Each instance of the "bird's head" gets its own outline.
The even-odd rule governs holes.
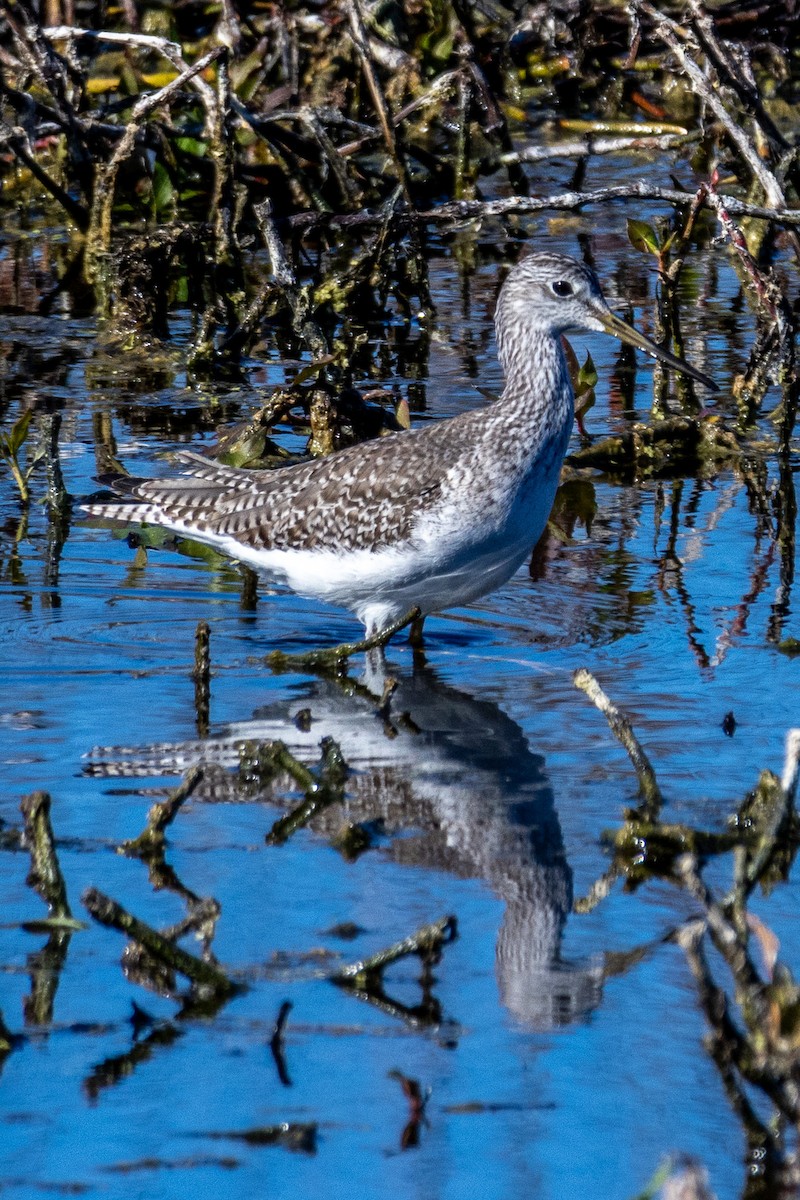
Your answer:
[[[534,252],[513,267],[504,283],[497,305],[496,319],[499,353],[504,366],[513,369],[513,360],[525,352],[526,343],[538,338],[588,330],[608,333],[658,359],[667,365],[689,375],[711,390],[717,390],[717,385],[707,376],[660,346],[613,313],[603,295],[597,278],[590,268],[566,255],[548,252]]]

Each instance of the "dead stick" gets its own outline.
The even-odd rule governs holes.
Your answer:
[[[176,78],[155,92],[146,94],[137,101],[133,108],[130,120],[108,163],[102,169],[97,180],[93,199],[90,224],[91,258],[108,250],[111,232],[111,218],[115,182],[121,163],[130,154],[140,127],[152,111],[169,100],[190,80],[202,72],[226,51],[222,48],[218,48],[203,56],[196,63],[182,71]]]
[[[147,815],[146,827],[137,838],[123,842],[118,848],[118,852],[130,856],[151,856],[156,852],[163,850],[165,838],[165,830],[171,824],[182,805],[195,789],[203,778],[204,770],[203,765],[197,764],[188,770],[181,784],[171,792],[167,799],[152,806]]]
[[[606,716],[612,731],[627,751],[636,772],[642,794],[650,816],[654,816],[663,803],[663,798],[652,766],[645,752],[637,739],[629,720],[610,700],[604,692],[595,678],[588,670],[581,668],[573,674],[574,685],[584,692],[602,713]]]
[[[342,968],[332,976],[333,981],[351,986],[363,986],[369,978],[381,974],[384,969],[401,958],[411,955],[426,955],[437,951],[457,937],[457,924],[455,916],[449,915],[431,924],[422,927],[413,934],[361,961]]]
[[[688,206],[692,202],[693,193],[652,185],[641,179],[630,184],[599,189],[587,192],[573,191],[552,194],[545,197],[515,196],[492,201],[464,200],[449,202],[421,212],[404,211],[400,216],[407,220],[435,224],[450,222],[475,221],[554,210],[576,211],[588,206],[623,201],[653,200],[670,205]],[[339,229],[358,228],[365,225],[379,225],[384,219],[380,210],[364,209],[354,213],[331,214],[314,211],[300,212],[281,220],[292,229],[320,228]],[[800,226],[800,209],[776,208],[752,204],[725,193],[719,197],[731,214],[762,219],[788,227]]]
[[[58,202],[80,231],[85,232],[89,226],[89,215],[86,207],[78,202],[49,175],[36,159],[27,136],[21,127],[12,129],[3,122],[0,125],[0,135],[18,160]]]
[[[643,0],[636,0],[635,7],[648,16],[656,23],[656,33],[676,58],[692,89],[708,106],[723,126],[729,138],[762,188],[769,202],[775,206],[784,205],[784,195],[775,177],[759,156],[757,151],[746,135],[742,126],[731,115],[721,100],[719,92],[715,90],[700,68],[678,39],[679,26],[656,8]]]
[[[410,191],[406,169],[400,156],[388,107],[373,67],[369,44],[358,0],[348,0],[346,8],[350,21],[352,39],[361,64],[379,121],[387,149],[398,172],[398,180],[402,187],[405,198],[410,202]]]
[[[377,634],[352,643],[344,643],[328,649],[319,649],[305,653],[289,654],[279,651],[272,652],[267,659],[268,665],[275,671],[282,672],[298,669],[340,670],[350,656],[375,649],[382,649],[395,634],[421,617],[420,609],[416,607]]]
[[[155,958],[186,977],[194,984],[210,988],[216,993],[222,995],[232,994],[240,989],[219,968],[190,954],[154,929],[131,914],[116,902],[94,888],[89,888],[82,894],[82,901],[93,918],[105,926],[117,929],[142,946]]]
[[[50,41],[69,41],[83,39],[141,47],[145,49],[160,51],[166,58],[181,53],[181,46],[160,36],[127,32],[98,31],[89,29],[63,25],[43,27],[42,33]]]
[[[51,921],[80,929],[81,925],[73,916],[68,901],[65,882],[59,865],[50,818],[51,798],[46,791],[36,791],[23,798],[20,805],[25,825],[25,836],[31,856],[31,868],[27,881],[47,904]]]

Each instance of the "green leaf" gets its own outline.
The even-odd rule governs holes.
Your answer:
[[[587,353],[586,359],[583,365],[578,372],[576,391],[581,392],[594,389],[598,381],[598,375],[591,354]]]
[[[174,194],[172,182],[168,173],[160,162],[156,162],[153,170],[152,189],[152,196],[155,212],[159,213],[172,203]]]
[[[20,449],[25,442],[33,413],[31,409],[29,409],[21,415],[14,424],[10,432],[4,439],[5,444],[10,455],[16,458]]]
[[[655,230],[649,223],[629,218],[627,222],[627,231],[629,240],[635,249],[658,256],[661,251],[658,236]]]
[[[175,139],[175,144],[176,148],[187,154],[200,158],[205,157],[207,152],[207,146],[206,142],[187,136],[183,136]]]
[[[292,388],[316,376],[325,365],[334,361],[334,355],[324,355],[303,367],[298,372],[292,380]]]

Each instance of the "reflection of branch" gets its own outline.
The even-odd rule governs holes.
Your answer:
[[[26,1025],[49,1025],[53,1022],[54,1001],[60,978],[72,937],[72,929],[56,929],[51,932],[46,944],[39,950],[28,956],[27,965],[31,980],[30,993],[24,999],[23,1004]]]
[[[793,840],[787,835],[794,808],[800,770],[800,728],[787,734],[786,757],[782,781],[764,771],[758,789],[763,794],[760,806],[740,815],[754,823],[755,846],[749,859],[742,853],[737,863],[736,886],[727,898],[719,902],[700,876],[698,861],[694,854],[685,854],[675,862],[675,879],[699,902],[704,920],[689,924],[676,937],[686,954],[711,1031],[711,1053],[720,1070],[731,1102],[742,1120],[751,1140],[772,1150],[779,1168],[782,1150],[781,1137],[760,1121],[743,1091],[741,1079],[763,1090],[783,1116],[796,1125],[800,1117],[800,1088],[796,1077],[800,989],[784,965],[775,961],[766,984],[755,967],[748,943],[748,933],[753,924],[745,903],[757,883],[765,883],[773,860]],[[727,993],[714,982],[702,951],[702,939],[706,931],[730,972],[743,1028],[739,1028],[731,1016]],[[758,936],[762,945],[769,934],[762,931]]]
[[[331,737],[325,737],[321,742],[322,756],[318,778],[293,756],[283,743],[277,742],[257,748],[255,760],[260,777],[270,778],[278,768],[286,770],[305,789],[305,798],[302,803],[274,823],[266,837],[267,845],[282,845],[298,830],[305,827],[316,814],[336,803],[344,801],[344,785],[347,777],[348,769],[337,743]],[[241,770],[246,773],[253,771],[252,761],[245,757],[250,751],[245,747]]]
[[[716,667],[721,664],[731,646],[744,635],[751,610],[755,602],[765,589],[769,581],[769,572],[775,558],[775,542],[770,542],[761,562],[754,565],[749,589],[742,598],[728,627],[721,632],[717,639],[717,648],[711,664]]]
[[[398,179],[406,199],[410,200],[411,195],[407,171],[400,155],[387,103],[374,70],[369,43],[360,8],[360,0],[346,0],[345,8],[350,24],[350,34],[353,45],[359,58],[381,129],[387,150],[394,164]]]
[[[150,1060],[156,1048],[168,1046],[183,1036],[183,1029],[170,1022],[160,1023],[144,1038],[136,1042],[124,1053],[106,1059],[94,1066],[83,1082],[83,1091],[89,1100],[96,1101],[102,1090],[128,1079],[139,1064]]]
[[[192,675],[194,686],[195,720],[199,738],[204,739],[208,736],[210,716],[210,688],[211,670],[210,647],[210,628],[208,622],[201,619],[196,626],[194,665]]]
[[[620,867],[615,861],[600,877],[593,882],[586,895],[575,899],[573,903],[573,912],[580,914],[587,914],[593,911],[610,893],[614,884],[621,873]]]
[[[291,1079],[288,1072],[284,1047],[284,1039],[285,1029],[292,1006],[291,1001],[284,1001],[281,1005],[269,1045],[276,1067],[280,1082],[285,1086],[291,1086]]]
[[[766,986],[760,978],[744,941],[723,907],[717,902],[699,874],[697,861],[693,855],[686,855],[676,863],[676,877],[700,904],[705,918],[704,924],[715,947],[727,965],[734,981],[736,997],[746,1031],[741,1033],[729,1016],[727,996],[722,990],[715,988],[698,958],[696,934],[685,935],[681,943],[687,948],[690,966],[700,976],[701,990],[713,1028],[727,1059],[747,1081],[761,1089],[773,1102],[781,1113],[795,1125],[800,1119],[800,1089],[794,1077],[796,1066],[795,1040],[797,1032],[798,989],[784,967],[774,983]]]
[[[674,205],[686,206],[692,198],[687,192],[652,185],[642,180],[624,185],[599,189],[589,192],[570,191],[543,197],[512,197],[491,201],[461,201],[444,204],[420,214],[423,221],[467,220],[537,212],[552,209],[572,210],[599,203],[607,203],[618,200],[655,200]],[[728,195],[720,198],[729,212],[736,215],[756,217],[791,226],[800,225],[800,210],[753,205]],[[296,221],[302,224],[302,216]]]
[[[259,1126],[239,1131],[211,1131],[196,1135],[206,1138],[219,1140],[228,1139],[241,1142],[249,1146],[280,1146],[287,1150],[315,1155],[317,1142],[317,1124],[313,1122],[282,1122],[271,1126]]]
[[[789,456],[781,456],[779,468],[779,481],[775,496],[777,531],[776,539],[780,550],[779,582],[769,621],[767,636],[769,642],[781,642],[784,621],[789,613],[795,571],[797,504],[794,476],[794,464]]]
[[[683,563],[677,552],[677,544],[679,528],[680,505],[683,487],[683,481],[678,481],[674,487],[671,509],[670,530],[666,552],[660,558],[657,576],[658,586],[665,598],[670,594],[666,575],[670,572],[674,579],[674,589],[678,597],[686,624],[688,641],[702,670],[708,668],[710,661],[709,656],[699,638],[700,630],[696,622],[695,609],[683,576]]]
[[[425,1114],[425,1108],[430,1095],[429,1087],[424,1093],[418,1081],[405,1075],[398,1070],[394,1069],[389,1072],[389,1077],[397,1081],[400,1085],[409,1107],[409,1118],[401,1134],[400,1145],[402,1150],[416,1148],[419,1144],[421,1126],[426,1123]]]
[[[0,1065],[7,1054],[21,1042],[21,1038],[10,1031],[5,1022],[2,1012],[0,1012]]]
[[[698,998],[712,1031],[709,1037],[709,1050],[725,1080],[726,1089],[738,1115],[749,1129],[765,1134],[767,1129],[758,1118],[742,1089],[733,1067],[740,1067],[745,1057],[745,1045],[743,1037],[732,1019],[726,993],[714,982],[702,946],[706,926],[701,920],[688,923],[676,933],[675,939],[683,950],[698,990]]]

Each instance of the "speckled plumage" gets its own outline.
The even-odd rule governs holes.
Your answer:
[[[272,471],[239,470],[187,453],[177,455],[184,469],[179,478],[120,481],[120,488],[132,498],[117,504],[86,504],[91,515],[132,523],[154,523],[205,541],[248,563],[287,580],[293,589],[354,610],[370,631],[381,628],[417,604],[424,614],[471,601],[509,579],[541,534],[551,508],[573,420],[573,394],[559,335],[572,329],[605,329],[691,372],[611,314],[591,270],[560,254],[534,253],[511,270],[501,292],[496,313],[498,350],[506,381],[502,395],[493,405],[447,420],[352,447],[322,459]]]

